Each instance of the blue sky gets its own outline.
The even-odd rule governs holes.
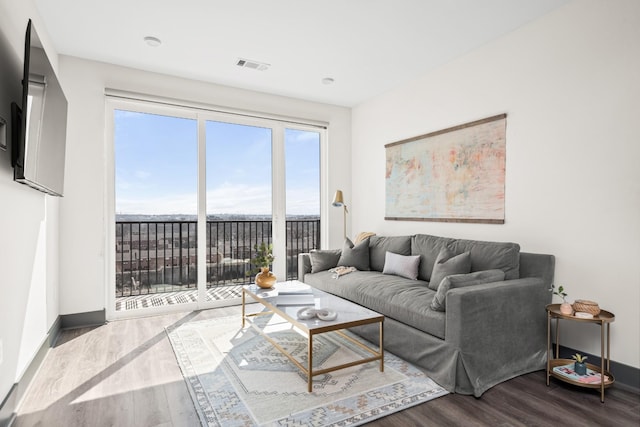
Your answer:
[[[116,214],[197,214],[197,120],[117,110],[115,114],[115,166]],[[248,214],[271,214],[271,129],[209,121],[206,126],[207,138],[207,214],[237,213]],[[287,215],[319,214],[319,133],[288,129],[285,133],[287,200]]]

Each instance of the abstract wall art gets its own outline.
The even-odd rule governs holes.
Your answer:
[[[385,220],[404,220],[504,224],[505,215],[506,113],[385,145],[386,155],[386,170],[385,181],[386,189]]]

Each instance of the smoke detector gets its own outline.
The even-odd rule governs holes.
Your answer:
[[[152,36],[147,36],[143,39],[147,45],[151,47],[157,47],[161,45],[162,43],[160,39],[156,37]]]
[[[263,71],[267,70],[270,66],[270,64],[268,64],[252,60],[240,58],[237,59],[236,65],[244,68],[255,69],[253,70]]]

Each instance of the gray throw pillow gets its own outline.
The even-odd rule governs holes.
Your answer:
[[[434,265],[428,287],[436,292],[440,283],[446,276],[456,274],[463,274],[470,273],[471,269],[471,265],[470,252],[466,252],[456,255],[448,249],[442,249],[439,254]]]
[[[366,271],[370,270],[369,257],[369,241],[367,238],[355,246],[351,240],[347,237],[338,262],[337,266],[353,267],[361,271]]]
[[[385,266],[387,252],[391,252],[395,254],[404,255],[417,255],[411,253],[411,236],[371,236],[369,239],[370,265],[370,269],[374,271],[378,271],[382,272]]]
[[[315,273],[328,270],[337,267],[341,252],[338,248],[335,250],[312,250],[309,254],[312,269],[311,272]]]
[[[471,252],[472,264],[472,271],[478,271],[494,269],[500,269],[505,271],[505,280],[516,279],[520,277],[519,271],[520,267],[520,247],[517,243],[501,242],[494,242],[470,240],[458,239],[451,248],[454,252],[459,253],[467,251]]]
[[[421,259],[418,276],[419,280],[430,281],[435,262],[441,250],[445,249],[449,249],[455,252],[453,248],[454,239],[436,236],[420,234],[417,234],[411,237],[411,255],[420,255]],[[459,253],[465,252],[464,250],[456,252]]]
[[[445,311],[446,305],[446,298],[447,292],[451,289],[477,285],[486,283],[499,282],[505,280],[505,272],[499,269],[494,269],[465,274],[449,275],[442,280],[434,297],[429,308],[436,311]]]
[[[404,277],[413,280],[417,280],[418,274],[418,269],[420,261],[420,255],[410,256],[406,256],[387,251],[384,265],[383,274],[389,274]]]

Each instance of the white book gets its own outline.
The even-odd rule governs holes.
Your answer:
[[[277,305],[314,305],[315,303],[313,294],[292,294],[284,295],[280,292],[277,298]]]
[[[275,287],[278,291],[279,295],[300,294],[312,294],[312,288],[308,285],[301,282],[287,282],[283,283],[277,283]]]

